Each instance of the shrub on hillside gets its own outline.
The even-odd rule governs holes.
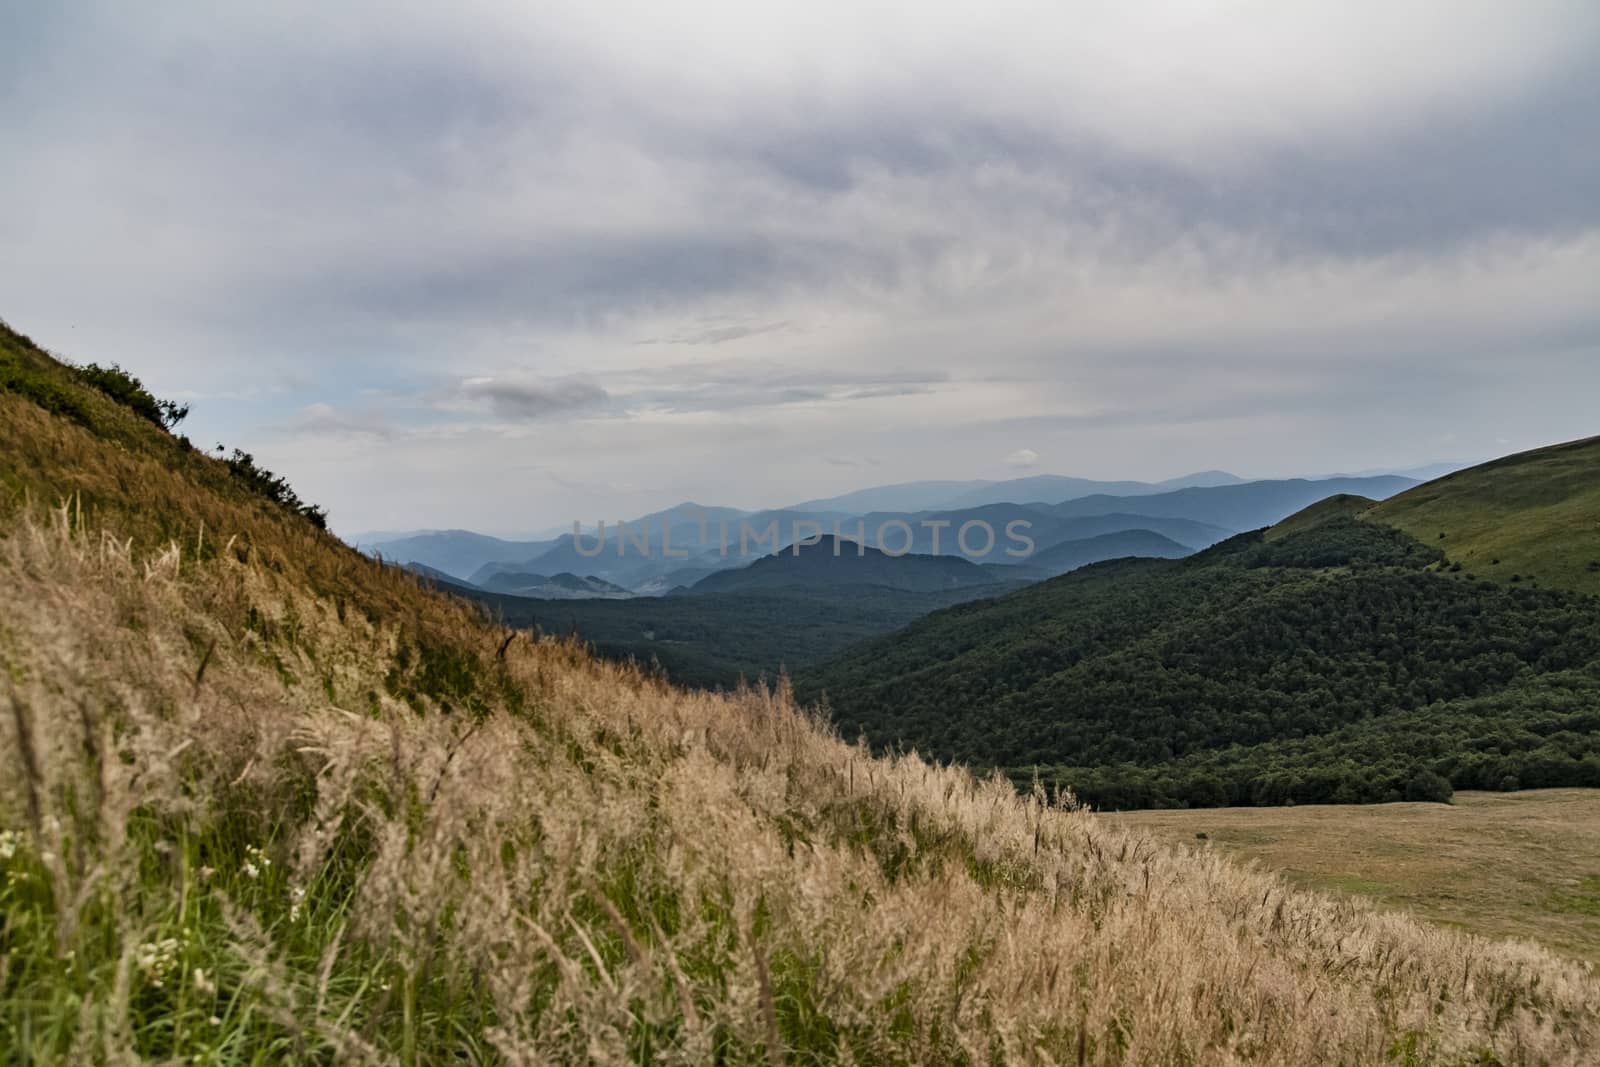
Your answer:
[[[1406,784],[1405,799],[1409,801],[1448,803],[1453,795],[1453,789],[1449,782],[1439,775],[1431,771],[1425,770],[1419,772]]]
[[[142,417],[165,430],[170,430],[188,416],[189,408],[174,401],[156,398],[139,379],[116,364],[107,366],[91,363],[76,369],[77,373],[85,382]]]
[[[325,509],[302,501],[285,479],[258,465],[251,454],[235,448],[231,455],[224,459],[231,472],[243,481],[251,490],[284,507],[305,517],[320,529],[327,529],[327,515]],[[225,447],[219,444],[216,451],[222,452]]]

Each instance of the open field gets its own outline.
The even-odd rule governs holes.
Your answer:
[[[1600,962],[1600,790],[1552,789],[1509,793],[1457,792],[1452,805],[1401,803],[1365,806],[1310,805],[1297,807],[1207,809],[1129,812],[1101,816],[1122,825],[1192,842],[1203,832],[1213,847],[1256,860],[1302,886],[1362,894],[1388,906],[1481,934],[1532,939],[1579,958]]]

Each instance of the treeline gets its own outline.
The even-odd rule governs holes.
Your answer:
[[[1244,534],[1185,561],[1136,561],[1091,568],[998,600],[942,612],[799,678],[802,696],[827,696],[839,727],[882,745],[902,744],[941,758],[1004,768],[1021,781],[1039,773],[1100,807],[1347,802],[1446,798],[1451,788],[1521,788],[1551,785],[1600,785],[1600,601],[1580,595],[1479,582],[1435,569],[1440,554],[1393,529],[1344,518],[1274,541]]]
[[[936,591],[915,591],[863,585],[837,588],[781,588],[746,592],[619,599],[542,600],[453,586],[449,590],[483,603],[492,615],[510,625],[560,634],[575,633],[603,657],[659,668],[669,681],[689,687],[732,690],[742,681],[775,681],[779,675],[824,661],[863,641],[889,632],[939,608],[980,595],[995,587],[965,587]]]

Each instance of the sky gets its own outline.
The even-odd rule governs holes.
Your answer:
[[[1056,474],[1155,480],[1207,468],[1266,478],[1482,458],[1600,431],[1600,6],[1590,0],[1129,3],[538,2],[189,4],[0,5],[0,317],[69,359],[119,363],[193,410],[183,428],[198,444],[243,447],[329,511],[339,532],[459,527],[507,533],[635,515],[682,500],[760,508],[903,480]]]

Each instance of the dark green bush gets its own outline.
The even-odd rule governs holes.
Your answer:
[[[327,515],[324,509],[302,501],[284,477],[276,475],[257,464],[252,455],[236,448],[224,461],[234,475],[242,480],[251,490],[281,506],[305,517],[320,529],[327,529]],[[219,453],[224,451],[224,446],[219,444],[216,449]]]
[[[1449,782],[1439,775],[1431,771],[1424,770],[1417,773],[1407,784],[1405,790],[1405,800],[1410,801],[1448,803],[1453,795],[1453,789]]]
[[[77,373],[85,382],[142,417],[163,429],[170,430],[183,420],[189,412],[189,408],[174,401],[158,399],[147,389],[139,379],[116,364],[105,366],[91,363],[76,369]]]

